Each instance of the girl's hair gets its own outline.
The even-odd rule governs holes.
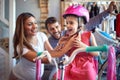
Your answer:
[[[23,13],[19,15],[16,21],[16,26],[15,33],[13,39],[14,53],[14,57],[12,58],[20,58],[21,54],[22,56],[23,48],[26,47],[31,50],[34,50],[27,40],[25,34],[24,26],[25,22],[28,18],[32,17],[36,18],[35,17],[33,14],[26,12],[27,13]],[[19,46],[20,54],[18,54],[17,50],[17,46]]]

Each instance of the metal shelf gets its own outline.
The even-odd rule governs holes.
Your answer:
[[[104,0],[63,0],[66,2],[95,2],[102,1]],[[103,1],[109,2],[112,0],[105,0]],[[120,2],[120,0],[115,0],[113,1]]]

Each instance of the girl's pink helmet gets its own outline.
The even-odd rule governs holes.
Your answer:
[[[85,18],[88,23],[89,19],[89,14],[88,10],[84,7],[78,4],[79,5],[73,5],[67,8],[64,14],[63,13],[63,17],[66,18],[67,15],[74,15],[80,17],[85,17]]]

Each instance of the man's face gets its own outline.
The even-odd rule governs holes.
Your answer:
[[[61,35],[61,27],[59,23],[57,22],[55,23],[46,25],[48,26],[48,31],[51,35],[52,36],[56,39],[60,39]]]

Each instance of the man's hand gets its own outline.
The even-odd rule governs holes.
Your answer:
[[[117,9],[117,7],[115,1],[111,1],[111,3],[109,5],[108,9],[107,9],[109,13],[111,13]]]

